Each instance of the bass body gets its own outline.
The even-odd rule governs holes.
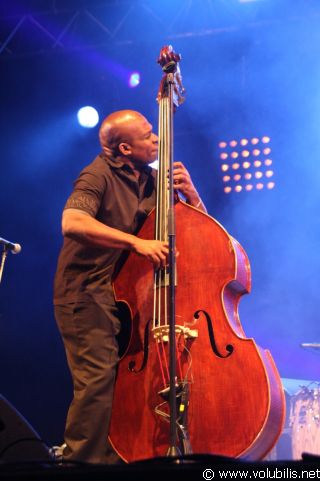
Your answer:
[[[177,431],[181,453],[202,453],[254,460],[261,459],[272,449],[282,430],[284,419],[284,396],[280,378],[269,351],[261,348],[250,338],[246,338],[239,319],[238,306],[241,296],[251,290],[250,266],[246,253],[237,241],[212,217],[178,200],[175,206],[177,238],[176,285],[177,419]],[[170,410],[168,404],[168,333],[166,325],[155,325],[154,318],[165,318],[165,312],[154,314],[154,272],[152,264],[132,252],[114,282],[116,300],[125,303],[131,319],[131,332],[129,344],[119,364],[110,430],[110,442],[123,460],[129,462],[166,455],[168,448]],[[152,210],[138,235],[146,239],[154,238],[156,212]],[[167,290],[165,284],[160,290]]]

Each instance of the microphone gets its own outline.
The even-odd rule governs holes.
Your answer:
[[[2,244],[3,245],[5,249],[10,250],[13,254],[17,254],[20,253],[22,248],[20,244],[14,243],[11,242],[0,237],[0,244]]]

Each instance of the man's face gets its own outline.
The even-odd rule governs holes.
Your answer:
[[[157,135],[152,132],[152,126],[142,115],[140,119],[140,117],[132,123],[130,130],[128,142],[131,148],[131,153],[130,157],[133,162],[137,165],[144,165],[152,163],[157,158],[158,152],[158,139]]]

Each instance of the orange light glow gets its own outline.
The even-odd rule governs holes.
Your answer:
[[[255,176],[258,180],[259,179],[263,177],[263,173],[259,171],[255,172]]]
[[[256,189],[261,190],[262,190],[264,186],[263,183],[259,183],[257,184],[256,185]]]
[[[263,136],[265,137],[261,137],[263,138],[261,139],[263,143],[269,143],[270,141],[270,137],[266,136]]]
[[[236,158],[238,158],[239,154],[239,153],[234,151],[234,152],[231,153],[231,157],[235,159]]]
[[[247,184],[245,187],[245,188],[247,191],[251,191],[253,189],[253,185],[251,184]]]
[[[275,174],[274,173],[272,170],[268,170],[268,172],[267,170],[265,174],[266,176],[266,177],[270,178],[271,177]]]
[[[230,193],[232,189],[230,186],[226,186],[225,188],[224,186],[224,192],[226,193]]]
[[[248,150],[245,150],[241,152],[242,157],[249,157],[250,153]]]
[[[225,182],[229,182],[231,178],[229,175],[225,175],[224,177],[223,175],[223,181]]]
[[[254,156],[258,156],[260,154],[260,150],[258,149],[254,149],[252,152],[252,153]]]
[[[220,158],[224,160],[228,158],[228,154],[225,152],[224,152],[220,154]]]
[[[250,180],[252,178],[252,174],[250,173],[246,173],[244,176],[246,180]]]
[[[264,162],[266,166],[268,166],[272,165],[272,160],[270,159],[266,159]]]
[[[224,141],[222,141],[218,144],[220,148],[225,148],[227,145],[228,144]]]
[[[232,166],[233,169],[235,170],[239,169],[240,165],[239,163],[233,163]]]
[[[251,165],[250,162],[246,161],[242,163],[242,165],[244,169],[248,169]]]
[[[267,185],[268,190],[269,189],[273,189],[275,187],[275,183],[273,182],[268,182]]]
[[[248,140],[246,139],[241,139],[240,141],[240,145],[243,146],[247,145],[248,144]]]
[[[259,139],[257,138],[252,138],[251,141],[252,144],[255,145],[259,143]]]
[[[255,162],[253,163],[255,167],[260,167],[262,164],[263,163],[259,160],[255,160],[257,161],[253,161]]]
[[[263,153],[266,155],[269,155],[271,151],[271,150],[268,146],[268,148],[263,149]]]
[[[221,169],[224,173],[225,172],[228,171],[229,167],[230,166],[226,164],[222,164]]]
[[[235,140],[233,140],[229,142],[229,144],[231,147],[235,147],[237,145],[237,141]]]
[[[236,185],[235,188],[236,193],[237,192],[241,192],[242,190],[242,186],[240,185]]]
[[[237,174],[233,176],[233,178],[235,181],[239,181],[241,179],[241,175],[239,174]]]

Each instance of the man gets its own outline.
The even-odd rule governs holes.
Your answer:
[[[124,110],[110,114],[102,123],[99,136],[103,152],[88,166],[81,173],[65,206],[62,219],[64,242],[59,258],[55,281],[54,299],[56,320],[64,342],[68,363],[72,376],[74,388],[74,396],[68,412],[65,433],[64,459],[96,463],[112,462],[111,451],[107,445],[107,438],[112,405],[113,389],[118,358],[118,347],[115,336],[121,331],[111,283],[114,267],[124,249],[148,258],[156,269],[167,264],[168,244],[162,241],[141,239],[135,236],[147,215],[155,204],[155,171],[147,166],[157,158],[158,137],[152,132],[152,126],[139,112]],[[175,188],[179,190],[190,204],[206,211],[187,171],[181,163],[176,162],[174,172]]]

